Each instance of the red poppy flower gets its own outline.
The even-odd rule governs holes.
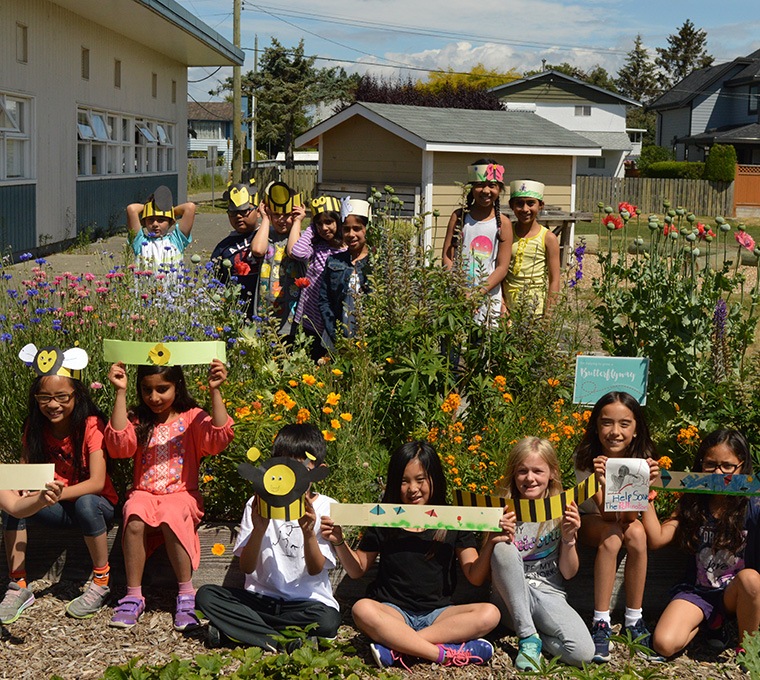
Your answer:
[[[304,288],[308,287],[311,283],[310,279],[307,277],[300,277],[295,279],[295,285],[299,288]]]

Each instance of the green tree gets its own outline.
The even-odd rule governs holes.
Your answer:
[[[314,106],[344,99],[352,81],[341,68],[314,68],[315,57],[305,55],[303,39],[296,48],[286,48],[273,37],[272,44],[263,51],[259,60],[257,72],[250,71],[242,77],[242,93],[255,97],[256,105],[254,116],[257,133],[257,141],[272,144],[275,148],[285,150],[285,168],[294,168],[294,139],[311,125],[311,120],[307,110]],[[219,90],[231,90],[231,78]]]
[[[563,62],[555,65],[546,63],[543,68],[539,70],[533,70],[525,72],[524,77],[528,77],[542,73],[548,70],[552,70],[612,92],[618,92],[615,82],[605,68],[598,64],[586,71],[567,62]]]
[[[432,94],[438,94],[445,90],[455,90],[464,87],[481,90],[485,90],[517,80],[521,78],[520,73],[512,69],[506,72],[501,72],[495,69],[487,69],[482,63],[478,63],[467,73],[455,72],[450,68],[446,71],[433,71],[429,72],[427,80],[417,83],[417,87],[420,91]]]
[[[687,19],[676,34],[672,34],[667,38],[668,48],[656,48],[658,55],[655,60],[655,64],[660,70],[658,77],[659,83],[663,89],[668,89],[694,71],[712,65],[714,57],[706,53],[706,45],[707,35],[705,30],[695,28],[694,24]]]
[[[638,34],[635,39],[633,48],[627,55],[624,66],[618,72],[618,76],[615,82],[620,93],[645,105],[651,102],[658,93],[657,76],[656,67],[650,58],[647,50],[643,47],[641,34]]]

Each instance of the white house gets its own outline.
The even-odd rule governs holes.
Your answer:
[[[577,174],[624,177],[624,161],[635,156],[635,151],[640,152],[642,130],[626,129],[626,113],[629,106],[642,106],[639,102],[633,100],[553,70],[549,70],[542,73],[492,88],[491,92],[505,102],[508,110],[531,110],[540,116],[587,138],[602,147],[602,155],[578,159]]]
[[[42,244],[65,241],[88,228],[106,229],[125,223],[124,208],[129,202],[145,199],[158,184],[170,186],[178,203],[186,195],[187,93],[187,66],[227,66],[244,63],[244,53],[172,0],[6,0],[0,4],[0,245],[4,251],[20,252]]]

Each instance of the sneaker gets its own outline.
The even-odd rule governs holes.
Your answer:
[[[705,634],[706,642],[709,647],[717,651],[722,651],[728,647],[729,639],[729,629],[721,612],[716,612],[709,620],[706,625]]]
[[[609,624],[605,621],[600,620],[593,623],[591,632],[595,647],[595,653],[592,660],[597,663],[610,662],[610,650],[611,646],[610,639],[612,632]]]
[[[623,627],[622,634],[625,635],[627,631],[630,632],[631,639],[635,641],[640,638],[637,643],[646,647],[647,651],[638,651],[639,656],[653,662],[664,662],[666,658],[658,654],[651,648],[652,642],[651,635],[641,617],[632,627]]]
[[[207,647],[211,649],[216,649],[222,647],[222,635],[221,631],[217,627],[210,623],[209,622],[207,629]]]
[[[16,582],[10,582],[5,595],[0,605],[0,621],[3,624],[9,624],[15,622],[24,610],[32,605],[36,598],[30,589],[20,587]]]
[[[195,594],[178,594],[176,602],[176,608],[174,620],[174,629],[178,631],[188,631],[200,627],[200,621],[195,610]]]
[[[542,648],[542,640],[537,634],[533,634],[518,641],[518,654],[513,665],[520,671],[537,670],[539,666]]]
[[[462,643],[458,646],[454,644],[437,645],[444,651],[444,658],[440,665],[449,666],[481,665],[488,662],[493,655],[493,647],[490,642],[484,639],[477,639]]]
[[[145,604],[144,599],[140,598],[127,596],[118,601],[109,625],[112,627],[123,628],[132,628],[138,621],[145,608]]]
[[[68,603],[65,610],[68,615],[79,619],[86,619],[95,615],[105,604],[110,596],[110,588],[107,586],[100,586],[91,582],[84,593]]]
[[[745,648],[740,645],[734,648],[736,661],[739,668],[742,672],[747,673],[748,669],[746,659],[747,654]]]
[[[370,648],[373,658],[379,668],[392,667],[397,661],[401,660],[401,656],[394,651],[387,647],[378,643],[371,643]]]

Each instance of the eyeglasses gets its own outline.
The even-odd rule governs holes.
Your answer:
[[[61,393],[53,395],[45,394],[39,394],[33,395],[39,405],[47,405],[53,400],[60,404],[64,405],[70,402],[70,401],[74,396],[74,392],[68,393]]]
[[[734,464],[725,462],[719,463],[711,461],[704,461],[702,464],[702,468],[703,472],[711,473],[719,470],[725,474],[734,474],[741,466],[741,464]]]

